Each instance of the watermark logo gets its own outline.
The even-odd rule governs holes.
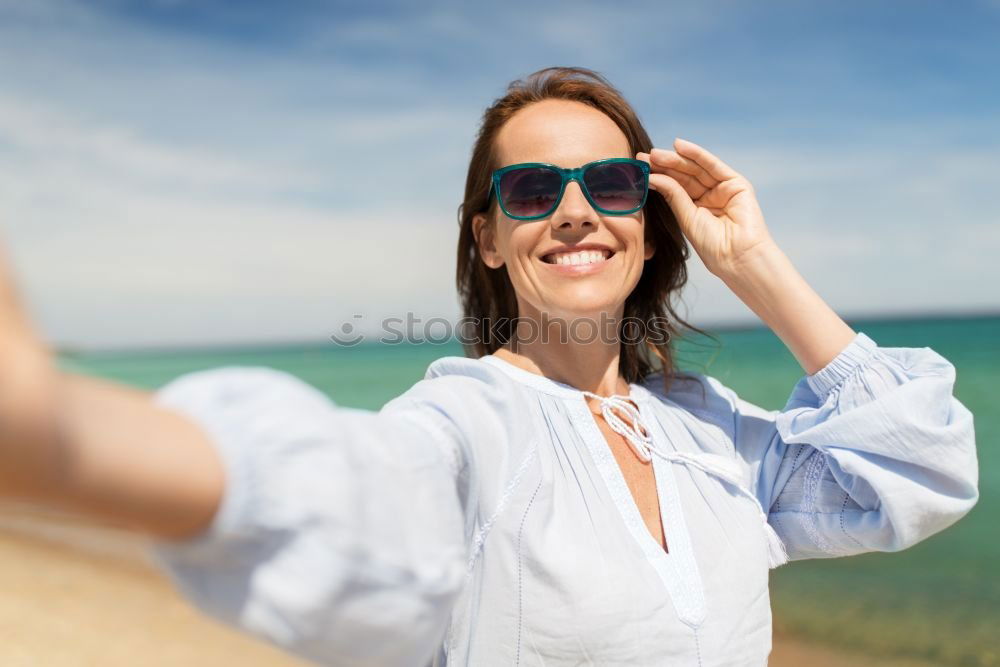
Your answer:
[[[656,345],[667,344],[671,338],[669,319],[659,317],[644,319],[632,317],[614,318],[603,313],[599,319],[585,318],[563,319],[544,314],[539,318],[462,318],[455,322],[441,317],[421,318],[409,311],[404,317],[383,318],[379,323],[375,334],[363,334],[365,316],[356,313],[329,336],[331,341],[341,346],[350,347],[367,341],[385,344],[445,344],[456,341],[465,346],[482,344],[500,346],[533,343],[590,344],[594,343],[634,345],[647,342]]]

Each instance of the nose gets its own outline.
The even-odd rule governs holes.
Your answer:
[[[588,227],[597,227],[598,215],[589,202],[584,194],[580,184],[574,180],[566,184],[561,202],[551,217],[551,223],[554,230],[562,230],[566,231],[580,229]]]

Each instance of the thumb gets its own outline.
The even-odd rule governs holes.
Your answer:
[[[696,214],[697,208],[684,188],[673,178],[664,174],[654,173],[649,176],[650,187],[660,193],[667,202],[681,226],[687,228],[689,221],[693,220]]]

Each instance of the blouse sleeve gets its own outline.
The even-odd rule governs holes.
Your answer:
[[[426,665],[442,640],[453,602],[463,585],[467,552],[462,485],[457,482],[464,461],[463,442],[442,416],[422,414],[419,402],[410,401],[411,408],[378,413],[338,407],[319,391],[288,373],[261,367],[227,367],[182,375],[156,392],[156,403],[188,416],[205,431],[224,465],[226,484],[222,502],[210,526],[202,534],[183,541],[154,539],[150,545],[151,557],[190,602],[213,617],[310,660],[347,665]]]
[[[781,539],[791,560],[904,549],[946,528],[966,514],[978,501],[978,474],[972,413],[952,395],[956,374],[953,364],[929,348],[883,348],[864,333],[858,333],[851,343],[823,369],[800,379],[782,411],[768,411],[739,398],[732,390],[719,386],[728,396],[735,416],[734,441],[737,453],[750,468],[754,493],[768,512],[768,521]]]

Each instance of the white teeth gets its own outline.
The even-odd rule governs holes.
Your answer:
[[[552,255],[552,263],[563,265],[577,265],[598,263],[606,260],[605,252],[598,250],[587,250],[581,251],[562,253]]]

